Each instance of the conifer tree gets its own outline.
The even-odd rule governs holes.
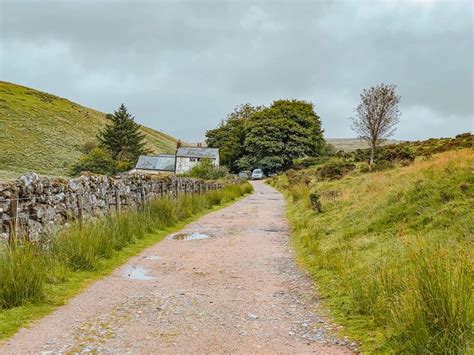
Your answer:
[[[144,134],[140,132],[140,125],[135,122],[133,117],[127,110],[126,106],[123,103],[114,114],[106,116],[110,121],[98,135],[98,139],[102,147],[108,150],[113,160],[134,164],[141,154],[145,154],[149,151],[145,147],[146,143]]]

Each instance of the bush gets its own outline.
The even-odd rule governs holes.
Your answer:
[[[401,144],[399,145],[392,145],[379,148],[379,152],[376,161],[386,161],[390,162],[401,161],[406,161],[413,162],[415,159],[415,154],[413,150],[410,146]]]
[[[71,170],[71,174],[74,176],[86,171],[98,174],[107,175],[111,175],[115,174],[117,170],[115,161],[111,158],[109,153],[105,149],[99,148],[95,148],[88,153],[83,155],[76,164],[74,164]]]
[[[81,152],[84,154],[88,154],[89,153],[93,150],[97,148],[98,148],[98,142],[96,141],[88,141],[84,143],[81,148]]]
[[[331,158],[328,156],[321,156],[319,157],[309,157],[299,160],[296,161],[296,166],[302,166],[306,168],[312,166],[322,165],[323,164],[327,162]]]
[[[395,168],[394,162],[382,160],[380,161],[376,161],[370,168],[370,170],[374,172],[378,171],[382,171],[391,169]]]
[[[222,166],[215,166],[210,159],[202,159],[199,163],[192,168],[188,173],[183,175],[190,177],[203,179],[207,180],[215,180],[226,177],[228,173],[227,169]]]
[[[356,168],[354,164],[341,161],[334,161],[326,164],[317,169],[318,177],[322,180],[335,180],[341,178]]]
[[[322,205],[320,199],[320,195],[317,193],[314,192],[309,195],[309,196],[312,208],[314,211],[321,212],[322,210]]]

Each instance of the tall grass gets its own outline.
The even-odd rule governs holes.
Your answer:
[[[144,238],[147,234],[173,226],[197,213],[221,203],[227,202],[252,191],[251,185],[246,183],[239,185],[231,185],[219,190],[214,190],[198,195],[186,195],[176,198],[162,198],[151,201],[141,210],[129,210],[116,214],[111,214],[94,222],[85,223],[84,226],[75,223],[52,238],[52,243],[47,248],[30,245],[17,246],[0,250],[0,308],[10,308],[30,302],[44,302],[44,289],[48,283],[61,283],[68,272],[73,272],[100,269],[101,261],[110,258],[126,246]]]
[[[302,261],[311,271],[319,291],[325,298],[338,321],[345,325],[348,334],[362,341],[362,349],[368,352],[420,353],[435,354],[463,354],[473,351],[472,344],[474,333],[474,174],[472,170],[474,163],[473,150],[442,153],[431,160],[416,162],[411,166],[373,174],[362,174],[331,182],[312,182],[306,192],[299,186],[290,187],[283,175],[273,182],[287,193],[289,204],[289,216],[294,232],[294,242]],[[315,213],[308,208],[309,194],[315,190],[323,196],[325,191],[341,191],[334,199],[323,199],[323,213]]]
[[[17,306],[27,302],[42,301],[44,294],[44,286],[46,279],[46,266],[44,257],[41,250],[33,245],[21,247],[14,247],[5,249],[0,252],[0,308],[5,308]]]

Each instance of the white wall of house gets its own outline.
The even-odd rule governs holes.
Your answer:
[[[181,174],[189,172],[194,166],[198,164],[200,160],[205,158],[185,157],[181,157],[177,156],[176,159],[176,174]],[[215,166],[219,166],[219,159],[212,159],[211,157],[211,160]]]

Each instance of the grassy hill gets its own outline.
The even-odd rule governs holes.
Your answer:
[[[70,166],[80,157],[82,144],[94,140],[97,133],[106,123],[105,113],[87,108],[63,98],[15,84],[0,81],[0,179],[17,177],[22,173],[32,171],[47,175],[66,175]],[[169,153],[174,152],[177,140],[170,136],[147,127],[142,127],[148,142],[148,148],[155,153]]]
[[[293,229],[293,241],[302,262],[314,278],[316,287],[337,321],[345,326],[345,333],[361,342],[363,353],[451,354],[472,353],[474,341],[474,298],[472,292],[474,283],[474,148],[461,148],[427,156],[418,156],[413,164],[406,162],[388,170],[367,172],[364,163],[356,163],[356,167],[343,173],[327,174],[330,162],[297,171],[293,170],[271,179],[270,183],[285,193],[288,200],[288,216]],[[427,141],[428,146],[441,141]]]
[[[326,138],[326,141],[333,145],[337,151],[341,150],[346,152],[350,152],[359,149],[363,149],[370,148],[366,141],[361,140],[356,138]],[[403,141],[392,140],[388,140],[381,144],[383,145],[396,144]]]

